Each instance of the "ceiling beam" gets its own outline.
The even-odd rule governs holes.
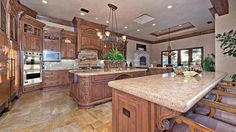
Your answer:
[[[211,29],[209,30],[205,30],[200,32],[196,32],[192,33],[179,36],[174,37],[169,39],[169,38],[155,41],[154,40],[152,44],[157,44],[165,42],[177,40],[184,39],[188,38],[202,35],[207,34],[214,33],[215,31],[215,29]]]
[[[213,8],[209,8],[209,10],[215,20],[215,16],[216,12],[215,8],[211,7]]]
[[[210,0],[213,6],[213,7],[218,15],[221,16],[229,13],[229,5],[228,0]]]
[[[40,20],[43,20],[54,23],[67,26],[74,27],[73,23],[71,22],[73,21],[70,21],[62,19],[49,16],[36,15],[38,16],[36,18]]]

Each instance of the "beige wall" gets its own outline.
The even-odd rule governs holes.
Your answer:
[[[216,34],[220,33],[227,32],[232,29],[236,30],[236,0],[229,0],[229,14],[222,16],[215,15],[215,24]],[[215,48],[216,56],[216,71],[226,72],[230,74],[236,74],[236,58],[231,57],[222,54],[222,50],[220,47],[220,43],[216,40],[215,44],[216,50]]]
[[[192,48],[195,47],[203,47],[204,51],[204,56],[207,56],[208,54],[215,53],[215,35],[213,32],[212,34],[208,34],[194,37],[183,39],[178,40],[174,41],[171,41],[171,45],[172,49]],[[168,42],[163,42],[165,43],[162,43],[151,45],[151,63],[155,65],[157,64],[161,64],[161,51],[167,50]]]
[[[136,44],[139,43],[137,44],[142,44],[147,46],[147,51],[150,55],[150,44],[148,44],[141,42],[132,40],[128,40],[127,49],[127,58],[126,56],[127,61],[132,62],[133,62],[134,58],[134,54],[136,51]]]

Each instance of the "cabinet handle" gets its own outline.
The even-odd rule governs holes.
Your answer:
[[[129,118],[130,118],[130,111],[124,108],[123,109],[123,114]]]

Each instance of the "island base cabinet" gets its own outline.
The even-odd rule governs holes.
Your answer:
[[[122,92],[118,90],[112,89],[112,132],[157,132],[166,130],[170,130],[173,123],[170,119],[171,119],[179,115],[179,113],[170,109],[150,102],[132,95]]]
[[[117,114],[112,114],[112,119],[113,127],[112,125],[113,132],[149,132],[148,125],[149,120],[148,115],[148,109],[147,109],[149,106],[148,102],[144,100],[139,100],[135,98],[127,98],[126,95],[121,94],[120,95],[118,91],[114,90],[113,89],[112,101],[113,99],[112,108],[112,113],[116,113]]]

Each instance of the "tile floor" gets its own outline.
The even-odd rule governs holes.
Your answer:
[[[47,90],[42,90],[25,94],[20,97],[14,104],[10,112],[6,113],[0,117],[0,132],[42,132],[40,131],[47,132],[79,132],[111,132],[112,120],[112,113],[111,102],[106,103],[95,107],[90,109],[79,109],[76,104],[73,100],[69,95],[69,89],[65,88],[55,88],[57,89],[52,88]]]

